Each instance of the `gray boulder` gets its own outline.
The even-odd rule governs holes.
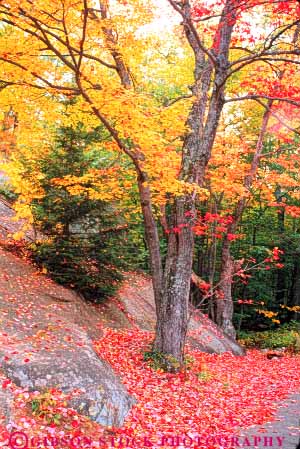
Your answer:
[[[0,357],[4,374],[17,385],[30,391],[44,391],[51,388],[57,388],[68,394],[75,389],[79,391],[78,395],[71,400],[69,405],[82,414],[105,426],[121,426],[134,401],[110,366],[100,358],[93,348],[92,338],[99,338],[102,334],[99,324],[101,316],[93,306],[85,303],[72,291],[62,287],[49,280],[46,276],[38,275],[33,267],[0,248],[0,271],[2,278],[0,285],[0,316],[5,317],[1,324],[1,334]],[[6,414],[10,416],[8,396],[5,400]]]
[[[132,323],[142,330],[151,331],[155,329],[156,318],[154,297],[151,279],[143,274],[132,273],[128,275],[119,292],[117,297],[100,306],[102,314],[102,320],[105,325],[113,328],[132,327]],[[191,308],[190,313],[191,313],[188,330],[188,342],[194,347],[204,352],[220,354],[226,352],[230,352],[236,355],[245,355],[245,350],[236,341],[222,332],[216,324],[199,311]]]
[[[43,391],[54,387],[66,393],[76,390],[80,393],[70,400],[68,405],[80,413],[90,417],[94,421],[105,426],[113,426],[117,427],[121,425],[134,402],[133,398],[126,393],[125,389],[108,364],[101,360],[92,349],[92,342],[83,335],[86,345],[76,349],[71,345],[45,352],[40,352],[31,357],[30,362],[25,363],[21,358],[13,358],[2,365],[4,373],[17,385],[32,391]],[[30,349],[28,345],[22,347],[18,344],[17,348],[26,351]],[[9,403],[7,398],[6,407],[9,415]]]

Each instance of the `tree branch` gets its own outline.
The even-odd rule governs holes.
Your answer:
[[[54,84],[35,72],[29,71],[27,67],[23,66],[22,64],[15,61],[10,60],[6,58],[0,57],[0,61],[13,65],[21,69],[26,72],[30,73],[34,78],[38,79],[44,83],[49,87],[52,89],[56,90],[65,91],[70,91],[74,93],[74,94],[78,94],[79,90],[73,87],[63,86]],[[31,83],[23,82],[21,83],[13,83],[26,86],[25,85],[36,88],[41,89],[46,89],[42,86],[36,85]]]
[[[225,99],[225,103],[235,102],[236,101],[253,100],[258,101],[256,100],[263,99],[272,100],[276,101],[280,101],[288,103],[298,107],[300,106],[300,101],[293,100],[289,98],[283,97],[277,97],[269,95],[257,94],[249,94],[251,95],[247,95],[239,97]]]
[[[189,99],[193,97],[193,95],[191,94],[185,94],[187,95],[183,95],[175,99],[170,100],[164,103],[164,107],[169,107],[178,102],[179,101],[183,100],[184,99]]]
[[[183,26],[189,30],[193,35],[198,47],[203,53],[207,55],[210,60],[213,64],[213,65],[217,65],[217,61],[215,57],[212,52],[211,52],[204,46],[199,37],[199,35],[195,27],[191,18],[190,13],[186,14],[183,9],[180,8],[177,3],[173,0],[168,0],[168,1],[173,8],[182,16],[183,20]],[[187,5],[189,10],[190,8],[189,0],[185,0],[186,7]]]
[[[254,100],[257,102],[267,110],[269,111],[270,115],[271,115],[279,121],[279,123],[280,123],[289,130],[300,136],[300,131],[290,126],[283,120],[274,112],[272,111],[270,107],[258,99]]]
[[[82,35],[80,43],[80,50],[78,62],[78,69],[80,72],[80,69],[82,61],[84,49],[84,45],[86,37],[87,26],[88,14],[88,8],[87,1],[85,0],[83,0],[84,9],[83,14],[83,18]]]
[[[1,20],[6,23],[15,27],[35,37],[46,45],[49,50],[53,51],[50,47],[49,49],[47,42],[39,36],[36,32],[29,28],[23,27],[18,23],[8,19],[2,18]],[[113,64],[108,63],[100,58],[96,56],[83,52],[83,57],[87,59],[93,60],[110,69],[117,70],[117,67]],[[80,51],[70,44],[68,48],[67,44],[61,37],[49,30],[46,30],[42,29],[46,35],[48,34],[62,44],[66,48],[71,49],[72,51],[78,55]],[[13,19],[17,18],[12,14],[5,10],[4,14],[5,14]],[[44,26],[48,26],[47,25],[43,23]],[[64,56],[63,52],[60,54]],[[64,59],[63,62],[68,61]],[[61,28],[59,31],[62,32]],[[0,9],[2,6],[0,4]],[[0,11],[1,13],[1,8]]]

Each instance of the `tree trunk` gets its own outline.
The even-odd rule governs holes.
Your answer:
[[[146,239],[147,241],[150,258],[150,263],[152,278],[156,310],[157,314],[160,308],[162,294],[162,287],[163,271],[159,240],[157,224],[153,212],[152,208],[151,193],[147,182],[147,175],[140,170],[137,179],[141,204],[144,222]]]
[[[151,270],[157,315],[156,337],[154,343],[154,350],[164,354],[170,370],[182,364],[184,347],[188,321],[190,282],[192,271],[194,240],[191,227],[187,226],[185,212],[195,212],[196,186],[202,185],[207,164],[210,158],[224,102],[224,90],[229,67],[229,50],[232,32],[236,18],[236,10],[231,0],[226,0],[216,33],[213,46],[210,51],[206,50],[193,23],[190,0],[185,0],[180,4],[172,0],[168,0],[171,5],[183,18],[183,28],[188,42],[194,54],[195,65],[194,74],[194,83],[191,88],[194,100],[187,122],[188,131],[184,139],[179,179],[190,188],[195,185],[194,191],[175,198],[173,209],[168,221],[169,225],[180,232],[170,232],[168,240],[168,250],[165,267],[163,267],[160,249],[157,224],[153,212],[147,174],[143,168],[144,155],[139,147],[127,145],[120,137],[117,131],[95,105],[87,92],[82,86],[79,69],[76,78],[79,89],[83,97],[91,106],[94,113],[109,131],[121,150],[130,157],[136,169],[140,200],[144,220],[146,237],[150,255]],[[133,87],[132,78],[129,70],[118,51],[117,37],[110,27],[104,29],[108,47],[115,62],[117,72],[124,87],[129,89]],[[107,18],[107,0],[100,1],[102,19]]]
[[[222,250],[222,267],[220,279],[221,288],[222,294],[221,298],[216,299],[216,323],[226,334],[235,339],[236,335],[235,329],[232,322],[233,316],[232,286],[232,279],[234,272],[234,261],[231,255],[230,248],[230,242],[225,238]]]
[[[190,210],[191,202],[191,196],[184,196],[177,199],[174,206],[173,220],[175,218],[177,228],[182,230],[179,232],[172,232],[169,237],[168,244],[168,250],[164,275],[161,301],[157,311],[156,335],[154,345],[154,350],[167,355],[166,360],[169,364],[169,369],[172,370],[183,363],[184,347],[188,324],[190,283],[192,271],[194,240],[193,233],[190,227],[186,227],[180,228],[180,224],[184,224],[185,220],[185,211]]]
[[[236,18],[234,9],[231,0],[227,0],[219,24],[215,39],[215,49],[208,54],[204,51],[192,18],[192,10],[189,0],[185,0],[180,4],[172,0],[168,0],[173,8],[182,16],[184,32],[195,57],[194,83],[192,90],[194,98],[193,105],[187,121],[188,133],[185,138],[182,153],[182,161],[179,179],[188,184],[202,185],[204,179],[206,166],[210,158],[224,102],[224,88],[228,67],[229,49],[232,31]],[[195,213],[196,192],[175,198],[173,210],[169,218],[169,225],[171,229],[168,240],[168,251],[165,265],[160,302],[157,306],[157,322],[154,349],[166,355],[166,361],[171,363],[168,369],[174,369],[182,364],[184,355],[184,347],[188,323],[190,283],[192,268],[194,244],[194,238],[191,226],[187,226],[186,212]]]
[[[284,269],[278,269],[277,271],[276,292],[276,302],[277,306],[281,305],[282,304],[286,304],[287,296],[287,284],[286,273]],[[284,226],[284,210],[282,210],[278,215],[279,223],[279,227]],[[284,264],[285,248],[283,244],[281,244],[281,248],[283,249],[284,253],[282,258],[281,259]],[[280,235],[284,238],[283,234]],[[280,228],[279,231],[280,233]]]
[[[277,221],[278,225],[278,235],[280,243],[280,246],[284,251],[282,260],[284,263],[285,251],[284,243],[285,239],[285,208],[283,202],[285,195],[282,191],[281,186],[277,186],[275,193],[275,198],[278,205],[283,204],[283,206],[278,207]],[[281,269],[277,269],[276,292],[276,305],[285,304],[286,306],[286,293],[287,283],[285,270]]]

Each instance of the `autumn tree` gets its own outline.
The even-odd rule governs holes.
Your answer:
[[[228,334],[235,337],[235,331],[232,321],[233,313],[232,288],[233,278],[236,273],[235,263],[231,254],[231,247],[240,222],[246,207],[250,204],[256,189],[261,187],[263,182],[260,178],[259,171],[261,163],[264,159],[270,157],[269,151],[264,151],[264,144],[275,136],[277,137],[277,156],[284,160],[285,140],[293,140],[294,136],[299,134],[298,130],[299,122],[293,113],[287,116],[282,113],[288,102],[293,109],[293,100],[289,97],[288,86],[295,73],[293,65],[298,63],[295,59],[294,64],[288,64],[284,61],[275,62],[272,68],[273,84],[268,86],[264,95],[266,99],[265,103],[254,94],[253,98],[264,111],[261,116],[261,123],[254,147],[251,151],[251,164],[247,165],[241,185],[240,192],[232,211],[232,219],[228,227],[222,246],[220,280],[221,300],[216,299],[215,303],[216,323]],[[265,82],[264,76],[258,71],[259,75],[254,75],[250,82],[244,84],[249,90]],[[294,46],[298,43],[300,27],[298,23],[290,37],[290,46]],[[272,185],[274,190],[278,190],[279,186],[276,186],[276,177],[273,173],[273,179],[269,178],[268,183]],[[297,144],[294,143],[295,157],[298,153]],[[294,180],[292,175],[289,182],[294,186]],[[293,82],[297,85],[298,79],[297,75]],[[285,88],[286,98],[282,97]],[[241,142],[240,147],[248,145]],[[279,280],[283,274],[279,273]],[[259,110],[255,112],[261,114]],[[279,214],[279,218],[284,216]],[[235,160],[240,163],[239,159]]]
[[[298,90],[270,90],[265,94],[261,85],[253,86],[245,93],[230,88],[230,82],[238,72],[249,70],[250,65],[259,65],[271,74],[274,67],[288,64],[296,68],[299,49],[298,40],[292,43],[289,38],[299,23],[299,5],[286,0],[265,2],[257,0],[219,0],[213,3],[188,0],[166,0],[164,7],[168,5],[181,21],[181,47],[192,55],[194,70],[183,95],[161,105],[146,90],[146,84],[143,80],[143,49],[148,40],[140,31],[141,26],[151,19],[151,6],[142,0],[120,1],[117,6],[107,0],[95,2],[87,0],[55,0],[50,2],[25,0],[7,0],[0,5],[1,20],[11,31],[6,48],[1,48],[0,59],[4,75],[9,83],[8,88],[22,86],[53,95],[79,96],[79,104],[92,121],[101,123],[110,133],[115,150],[126,154],[135,170],[150,257],[157,316],[154,349],[166,355],[172,370],[172,359],[182,364],[189,314],[188,306],[194,246],[194,238],[190,217],[194,215],[198,196],[202,191],[206,168],[211,156],[222,111],[227,102],[259,99],[268,110],[267,101],[288,101],[298,105]],[[167,254],[164,264],[161,257],[156,204],[159,182],[166,197],[162,207],[168,202],[167,213],[163,220],[168,231]],[[249,24],[252,18],[258,19],[257,27],[263,30],[259,34]],[[173,41],[178,42],[178,26],[173,32]]]

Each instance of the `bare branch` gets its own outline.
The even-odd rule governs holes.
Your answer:
[[[164,107],[169,107],[171,106],[179,101],[183,100],[184,99],[189,99],[193,97],[193,95],[191,94],[186,94],[188,95],[183,95],[175,99],[173,99],[164,103]]]
[[[289,98],[285,97],[274,97],[270,95],[256,94],[247,95],[238,97],[225,99],[225,103],[236,102],[234,101],[254,100],[265,99],[269,100],[280,101],[288,103],[298,107],[300,106],[300,101],[293,100]]]
[[[189,2],[186,2],[186,6],[185,10],[188,10],[188,13],[179,7],[177,3],[173,0],[168,0],[168,1],[173,8],[182,16],[183,20],[183,25],[193,36],[196,42],[198,47],[203,53],[207,55],[211,62],[216,66],[217,62],[216,58],[213,53],[206,48],[201,41],[199,37],[199,35],[193,23],[190,12],[190,7]],[[195,53],[195,49],[193,48],[193,49]]]
[[[63,1],[62,3],[63,6],[62,11],[62,19],[63,29],[65,37],[66,46],[69,52],[75,68],[77,67],[77,62],[72,50],[70,47],[71,47],[69,38],[69,34],[67,28],[65,14],[65,9]]]
[[[83,0],[84,9],[83,14],[83,18],[82,35],[80,43],[80,52],[78,62],[78,69],[79,71],[81,66],[83,55],[84,49],[84,45],[86,38],[87,25],[88,17],[88,8],[87,1],[85,0]]]
[[[264,57],[259,60],[263,61],[268,62],[272,61],[273,64],[272,65],[277,62],[286,62],[290,64],[300,65],[300,60],[294,60],[286,58],[274,58],[276,59],[269,57],[271,58],[266,58]]]
[[[283,120],[277,114],[271,110],[271,108],[260,100],[258,99],[254,100],[257,102],[267,110],[269,111],[270,115],[271,115],[279,121],[279,123],[280,123],[290,131],[291,131],[300,136],[300,131],[290,126]]]
[[[292,28],[294,26],[299,24],[299,20],[296,21],[283,27],[271,38],[269,43],[266,46],[268,37],[264,44],[264,49],[267,50],[271,48],[272,48],[273,43],[282,35],[288,30]],[[273,32],[268,35],[270,36],[274,31],[273,29]]]
[[[267,51],[263,50],[250,56],[246,56],[235,61],[231,63],[229,67],[233,67],[236,65],[241,64],[240,68],[247,64],[243,64],[245,63],[251,64],[251,63],[261,59],[261,58],[266,56],[270,56],[274,57],[284,55],[292,55],[299,56],[300,54],[300,49],[298,48],[293,49],[295,50],[279,50]]]
[[[17,84],[18,83],[12,82],[10,82],[0,79],[0,91],[1,91],[10,86]]]

